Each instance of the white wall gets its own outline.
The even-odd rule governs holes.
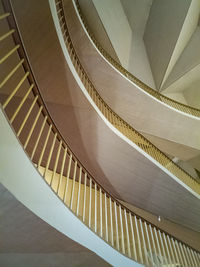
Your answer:
[[[132,31],[132,36],[131,49],[129,61],[129,65],[128,70],[134,75],[145,83],[151,87],[155,89],[155,85],[152,73],[143,39],[144,32],[149,13],[153,0],[121,0],[122,5],[128,21]]]
[[[128,22],[122,6],[120,0],[93,0],[93,2],[101,20],[106,30],[112,44],[116,52],[121,63],[124,68],[128,68],[131,49],[132,35],[132,31]]]
[[[182,92],[177,92],[173,93],[164,93],[162,94],[172,99],[174,99],[174,100],[187,105],[188,104]]]
[[[191,83],[191,85],[187,87],[185,91],[184,90],[183,94],[188,104],[189,105],[196,108],[200,109],[200,78],[199,80],[193,83]]]
[[[174,50],[179,38],[180,38],[180,34],[192,0],[164,0],[162,1],[158,0],[154,0],[151,8],[149,18],[146,27],[144,37],[145,45],[147,49],[149,59],[157,88],[160,88],[161,85],[166,73],[167,69],[171,70],[172,65],[174,65],[174,60],[169,67]],[[189,38],[184,38],[179,43],[179,48],[174,57],[175,58],[179,57],[179,53],[183,48],[185,44],[184,41]],[[185,37],[184,31],[181,36]]]
[[[133,1],[107,0],[97,1],[99,0],[93,0],[93,2],[105,28],[112,44],[121,63],[123,67],[124,67],[131,73],[153,88],[155,88],[155,85],[149,62],[143,40],[143,34],[150,7],[149,7],[152,1]],[[139,11],[140,15],[138,15],[137,10]],[[133,14],[137,15],[137,17]]]
[[[186,46],[187,45],[197,26],[199,17],[200,7],[200,1],[198,0],[192,0],[191,4],[188,11],[187,15],[185,19],[175,47],[169,63],[162,82],[162,83],[161,87],[165,82],[172,70],[183,51]]]
[[[151,70],[144,42],[141,35],[135,34],[133,32],[133,36],[132,40],[130,57],[129,61],[129,65],[128,69],[130,73],[131,73],[141,80],[143,82],[154,89],[156,88],[155,85],[155,84]]]
[[[79,4],[81,8],[81,12],[83,13],[84,17],[85,20],[94,37],[101,46],[119,63],[119,60],[109,38],[105,29],[100,18],[99,17],[98,13],[93,3],[93,0],[79,0]]]

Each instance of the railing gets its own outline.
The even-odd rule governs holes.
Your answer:
[[[109,55],[97,41],[94,37],[87,24],[81,11],[81,9],[78,0],[72,0],[75,4],[80,17],[85,28],[92,41],[95,46],[103,56],[105,58],[120,72],[131,81],[135,84],[137,85],[143,90],[160,101],[176,109],[188,114],[198,117],[200,117],[200,110],[191,106],[183,104],[172,99],[171,99],[148,86],[136,77],[123,67]]]
[[[164,167],[166,169],[178,178],[195,192],[200,195],[200,186],[199,181],[194,179],[194,178],[175,163],[155,146],[138,132],[134,129],[120,117],[106,104],[92,84],[82,66],[74,48],[68,29],[62,4],[61,0],[57,6],[59,8],[57,14],[59,18],[60,27],[65,41],[66,47],[69,52],[70,57],[75,69],[88,93],[98,108],[102,113],[107,120],[125,136]]]
[[[101,187],[78,160],[67,145],[52,120],[41,96],[22,42],[11,4],[9,0],[3,0],[5,13],[0,15],[0,38],[0,60],[1,76],[0,86],[2,107],[7,115],[9,121],[25,151],[47,183],[68,208],[72,210],[75,216],[76,216],[101,238],[111,246],[128,257],[147,266],[155,266],[155,256],[160,259],[163,266],[167,264],[175,265],[180,263],[183,266],[191,266],[198,267],[200,262],[200,253],[142,218],[133,213],[121,204]],[[57,2],[58,13],[62,12],[60,2]]]

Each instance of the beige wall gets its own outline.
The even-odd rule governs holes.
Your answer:
[[[199,78],[198,74],[191,76],[191,73],[189,76],[189,72],[190,72],[200,64],[200,55],[199,51],[200,43],[200,26],[198,26],[193,34],[191,38],[177,62],[162,89],[166,91],[164,92],[173,92],[184,91],[191,83]],[[178,80],[181,80],[182,78],[182,83],[178,83]]]
[[[113,57],[118,63],[119,61],[118,57],[108,36],[106,31],[103,25],[96,9],[94,5],[92,0],[80,0],[77,2],[79,2],[81,9],[82,12],[84,16],[84,18],[90,30],[95,38],[101,46],[105,49],[107,53]]]
[[[170,0],[162,1],[158,0],[154,0],[151,9],[144,36],[144,39],[152,70],[157,88],[161,86],[164,77],[169,64],[180,33],[191,2],[191,0],[176,0],[178,1]]]
[[[200,109],[200,80],[193,83],[192,83],[190,87],[186,89],[183,93],[184,96],[187,101],[188,105],[190,105],[196,108]]]
[[[122,6],[120,0],[103,0],[99,1],[97,0],[93,0],[93,2],[95,6],[101,20],[107,32],[113,46],[123,67],[128,68],[129,64],[130,51],[131,51],[132,32],[130,26],[128,22]]]

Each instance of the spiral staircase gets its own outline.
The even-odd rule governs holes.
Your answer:
[[[0,39],[1,51],[0,63],[1,70],[0,79],[1,101],[0,124],[0,157],[1,167],[0,180],[3,186],[31,211],[48,224],[70,239],[93,252],[113,266],[200,266],[200,255],[197,250],[161,229],[152,223],[128,209],[117,197],[108,190],[108,185],[102,186],[101,182],[94,177],[72,151],[53,119],[44,100],[30,63],[20,31],[12,3],[13,1],[1,0],[0,27],[1,35]],[[124,149],[129,149],[133,153],[145,161],[147,167],[155,169],[155,174],[161,173],[159,178],[164,182],[169,181],[169,191],[174,185],[178,190],[179,196],[188,196],[185,200],[186,205],[191,204],[192,227],[198,230],[199,184],[193,177],[183,170],[113,111],[104,101],[89,79],[80,62],[71,40],[66,21],[62,2],[51,0],[49,6],[55,26],[65,58],[74,78],[78,84],[82,92],[108,131],[118,138],[120,144],[126,144]],[[184,214],[184,224],[189,224],[191,218]],[[120,198],[125,199],[125,195],[120,192]],[[119,192],[119,185],[114,188]]]

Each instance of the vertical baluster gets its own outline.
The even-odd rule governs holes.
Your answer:
[[[100,236],[103,237],[103,231],[102,218],[103,214],[102,216],[102,191],[100,187]]]
[[[150,254],[151,261],[153,262],[153,256],[150,242],[148,228],[146,222],[147,221],[144,221],[145,229],[147,240],[149,250]]]
[[[135,223],[136,231],[138,242],[139,255],[140,257],[141,263],[143,263],[142,251],[141,246],[140,234],[139,233],[138,224],[136,216],[134,216]]]
[[[113,220],[112,205],[112,201],[111,197],[109,197],[110,203],[110,220],[111,234],[111,242],[112,246],[114,246],[114,242],[113,229]]]
[[[129,217],[131,229],[132,238],[133,248],[133,257],[137,262],[137,257],[138,259],[137,254],[137,253],[135,241],[135,237],[134,232],[133,225],[131,212],[129,212]]]
[[[72,189],[70,203],[70,208],[72,211],[73,205],[74,196],[75,184],[76,176],[77,166],[77,160],[75,161],[74,172],[73,176]]]
[[[62,145],[62,140],[60,140],[60,141],[57,153],[56,158],[54,165],[53,171],[50,182],[50,186],[52,186],[52,183],[54,179],[57,169],[59,157],[60,157],[60,153]]]
[[[38,120],[40,115],[43,108],[43,106],[41,106],[38,112],[31,128],[28,135],[24,145],[24,148],[25,150],[27,146],[32,135],[33,131],[35,128],[35,126]]]
[[[118,223],[117,210],[117,206],[115,200],[114,202],[115,216],[116,230],[116,243],[118,251],[119,249],[119,238],[118,227]]]
[[[114,111],[110,110],[110,121],[113,126],[113,112]]]
[[[47,162],[45,169],[44,176],[45,177],[47,172],[49,168],[50,160],[51,162],[52,155],[54,148],[57,136],[57,132],[54,136],[53,142],[51,147],[50,152],[48,157]]]
[[[28,96],[32,90],[34,86],[35,85],[31,84],[27,92],[22,99],[16,110],[12,116],[10,120],[10,123],[12,123],[15,119],[17,115],[21,109],[21,108],[26,100]]]
[[[167,234],[167,238],[169,245],[170,250],[172,257],[172,263],[175,264],[176,262],[175,252],[172,247],[172,242],[168,235]]]
[[[98,94],[97,98],[97,102],[96,103],[99,110],[100,110],[100,99]]]
[[[195,250],[194,253],[194,254],[197,264],[200,264],[200,261],[199,256]]]
[[[107,211],[107,196],[105,192],[105,217],[106,231],[106,240],[108,243],[108,224]]]
[[[175,257],[177,262],[175,263],[180,263],[179,260],[178,256],[177,251],[174,240],[175,239],[171,238],[172,242],[173,250],[174,248]]]
[[[58,186],[56,191],[59,195],[60,189],[60,187],[62,183],[63,175],[64,168],[66,159],[67,152],[67,148],[65,148],[64,151],[62,163],[61,170],[59,177]]]
[[[107,118],[109,122],[111,122],[110,115],[110,110],[108,106],[107,109]]]
[[[192,249],[190,249],[192,254],[193,262],[194,260],[195,266],[199,267],[198,266],[198,265],[195,258],[194,253]]]
[[[127,244],[128,256],[131,257],[130,244],[129,231],[127,217],[126,209],[124,209],[124,215],[126,228],[126,232]]]
[[[157,250],[156,249],[154,237],[152,229],[152,227],[149,223],[150,234],[151,232],[151,237],[153,245],[154,254],[157,254]]]
[[[184,265],[184,261],[180,251],[180,246],[178,242],[176,241],[178,240],[175,240],[175,244],[177,248],[178,254],[180,261],[180,263]]]
[[[74,53],[73,63],[75,71],[77,72],[77,63],[76,56]],[[75,51],[73,52],[75,53]]]
[[[6,108],[9,103],[12,99],[13,97],[17,92],[20,88],[21,86],[24,82],[28,76],[29,74],[29,72],[26,72],[25,74],[19,82],[15,88],[12,92],[8,97],[5,102],[4,102],[2,106],[4,110]]]
[[[165,245],[167,250],[168,262],[170,264],[172,264],[172,261],[171,256],[169,250],[169,246],[168,246],[165,233],[163,231],[163,237]]]
[[[144,248],[145,262],[147,265],[149,263],[147,255],[147,251],[146,244],[144,236],[143,226],[141,218],[139,219],[141,232],[142,236],[143,246]]]
[[[193,265],[189,255],[189,252],[187,250],[185,245],[183,243],[183,249],[185,253],[187,259],[188,265],[189,266],[194,267],[194,265]]]
[[[85,222],[85,217],[86,203],[86,191],[87,177],[87,173],[85,172],[84,187],[84,199],[83,203],[84,201],[83,208],[83,222]]]
[[[95,232],[97,232],[97,185],[95,181],[95,189],[94,187],[95,191],[94,194],[95,192]]]
[[[89,226],[91,229],[91,211],[92,197],[92,180],[90,177],[90,187],[89,191],[90,189],[89,203]]]
[[[200,263],[200,255],[197,251],[196,256],[197,254],[197,262]]]
[[[103,103],[102,113],[105,117],[105,105]]]
[[[78,217],[79,214],[79,208],[80,198],[81,182],[82,172],[82,168],[80,165],[79,174],[79,182],[78,193],[77,202],[77,206],[76,213]]]
[[[188,263],[187,266],[195,267],[192,265],[192,263],[189,257],[189,254],[184,244],[183,245],[183,250],[186,256],[187,262]]]
[[[102,113],[102,108],[103,102],[102,104],[102,99],[100,98],[99,108]]]
[[[32,103],[30,108],[29,109],[29,110],[26,115],[17,133],[17,136],[18,138],[21,133],[26,123],[33,108],[38,98],[38,94],[34,99],[34,101]]]
[[[119,211],[120,219],[121,233],[121,237],[122,249],[122,253],[125,254],[125,250],[124,235],[123,225],[122,216],[121,205],[119,205]]]
[[[178,243],[180,244],[180,250],[183,257],[183,260],[186,267],[187,265],[186,255],[183,249],[182,243]]]
[[[15,31],[16,30],[12,29],[10,30],[4,34],[0,36],[0,42],[7,38],[15,32]]]
[[[133,227],[133,222],[131,212],[129,212],[129,219],[131,228],[131,232],[133,247],[133,251],[132,256],[133,254],[133,260],[134,258],[137,262],[137,252],[135,242],[135,237]]]
[[[160,240],[161,244],[161,248],[163,253],[164,258],[163,262],[167,264],[168,264],[165,250],[162,237],[160,230],[158,230]]]
[[[68,190],[69,179],[71,168],[72,159],[72,155],[70,152],[70,156],[67,170],[66,184],[64,192],[64,203],[66,203],[66,201]]]
[[[93,87],[93,100],[96,105],[97,98],[97,95],[95,89]]]
[[[38,145],[40,138],[44,128],[47,118],[47,117],[46,115],[43,121],[42,125],[40,129],[40,131],[35,144],[31,155],[31,161],[33,158]]]
[[[48,132],[46,137],[45,142],[43,146],[43,148],[41,152],[37,166],[38,170],[41,164],[42,160],[46,147],[50,134],[52,127],[52,125],[50,125]]]
[[[190,258],[191,263],[192,261],[192,266],[196,267],[195,263],[193,259],[191,251],[189,247],[187,247],[188,254]]]
[[[0,16],[0,20],[1,20],[9,16],[11,14],[9,13],[5,13],[1,15]]]
[[[154,226],[153,230],[154,228],[154,232],[155,236],[158,249],[158,252],[160,256],[161,262],[163,265],[164,263],[163,259],[163,255],[162,255],[160,246],[159,242],[156,228]]]

